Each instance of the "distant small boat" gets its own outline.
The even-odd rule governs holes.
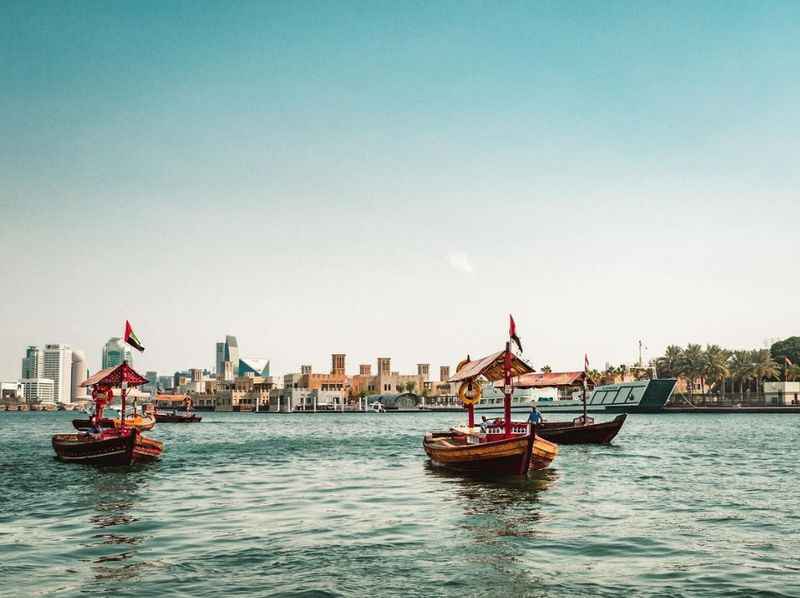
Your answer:
[[[594,423],[590,417],[584,422],[583,418],[579,417],[570,422],[545,422],[536,425],[536,434],[556,444],[609,444],[618,433],[626,419],[627,414],[623,414],[608,422]]]
[[[202,417],[196,415],[192,412],[172,412],[172,413],[160,411],[155,411],[155,421],[159,423],[197,423],[202,421]]]

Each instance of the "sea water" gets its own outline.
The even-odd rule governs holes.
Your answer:
[[[109,593],[118,596],[620,596],[800,596],[800,417],[789,415],[631,415],[611,446],[563,446],[551,469],[526,479],[478,480],[432,468],[420,444],[425,431],[463,422],[462,414],[262,414],[204,413],[201,424],[159,424],[149,435],[165,442],[165,454],[159,463],[129,468],[100,468],[56,462],[50,443],[51,434],[70,431],[71,413],[4,413],[0,413],[0,596],[79,596]]]

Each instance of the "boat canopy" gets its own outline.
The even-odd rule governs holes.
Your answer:
[[[475,378],[482,375],[490,382],[504,379],[504,361],[505,351],[501,351],[477,360],[472,360],[463,365],[460,370],[450,377],[448,382],[456,382]],[[511,373],[512,377],[515,377],[534,372],[533,368],[512,352]]]
[[[148,383],[148,380],[139,374],[124,361],[122,364],[101,370],[88,378],[79,385],[82,387],[94,386],[115,387],[119,387],[124,380],[130,386],[137,386]]]
[[[533,372],[524,374],[512,380],[514,386],[518,388],[570,387],[583,385],[585,379],[589,385],[594,383],[584,371],[574,371],[572,372],[543,372],[539,373]]]

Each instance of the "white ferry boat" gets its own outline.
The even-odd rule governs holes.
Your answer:
[[[655,412],[662,410],[674,390],[677,381],[673,377],[664,379],[642,380],[599,386],[587,392],[587,411],[592,413]],[[526,411],[535,405],[544,413],[583,413],[582,388],[582,372],[568,372],[555,374],[535,374],[530,386],[525,388],[515,388],[512,397],[512,411]],[[476,410],[503,410],[503,395],[502,388],[489,385],[483,389],[482,398],[476,406]]]

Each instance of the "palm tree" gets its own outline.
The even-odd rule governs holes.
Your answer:
[[[681,367],[683,356],[683,350],[680,346],[674,345],[668,345],[665,350],[664,356],[658,358],[656,362],[658,374],[662,377],[673,378],[677,378],[681,373]]]
[[[786,381],[795,381],[800,380],[800,364],[794,364],[786,368]]]
[[[729,361],[729,370],[735,382],[739,381],[740,397],[741,401],[744,397],[744,387],[746,382],[750,379],[753,367],[751,356],[749,351],[742,350],[734,351]]]
[[[703,377],[704,361],[704,355],[701,345],[689,343],[683,353],[683,358],[681,362],[680,372],[688,380],[690,388],[693,390],[695,381],[700,378],[702,396],[705,396],[705,382]]]
[[[717,345],[707,345],[704,355],[704,360],[702,374],[703,377],[717,384],[721,392],[721,398],[724,398],[724,387],[725,379],[731,374],[727,364],[730,353]]]
[[[414,391],[416,385],[413,381],[410,381],[406,382],[405,387],[406,392],[410,393]]]
[[[552,370],[551,366],[547,365],[546,365],[542,367],[542,372],[545,373],[551,373],[552,371]]]
[[[772,357],[768,349],[754,351],[754,361],[753,372],[756,379],[763,392],[763,382],[767,379],[776,379],[780,377],[780,369],[777,363]]]

